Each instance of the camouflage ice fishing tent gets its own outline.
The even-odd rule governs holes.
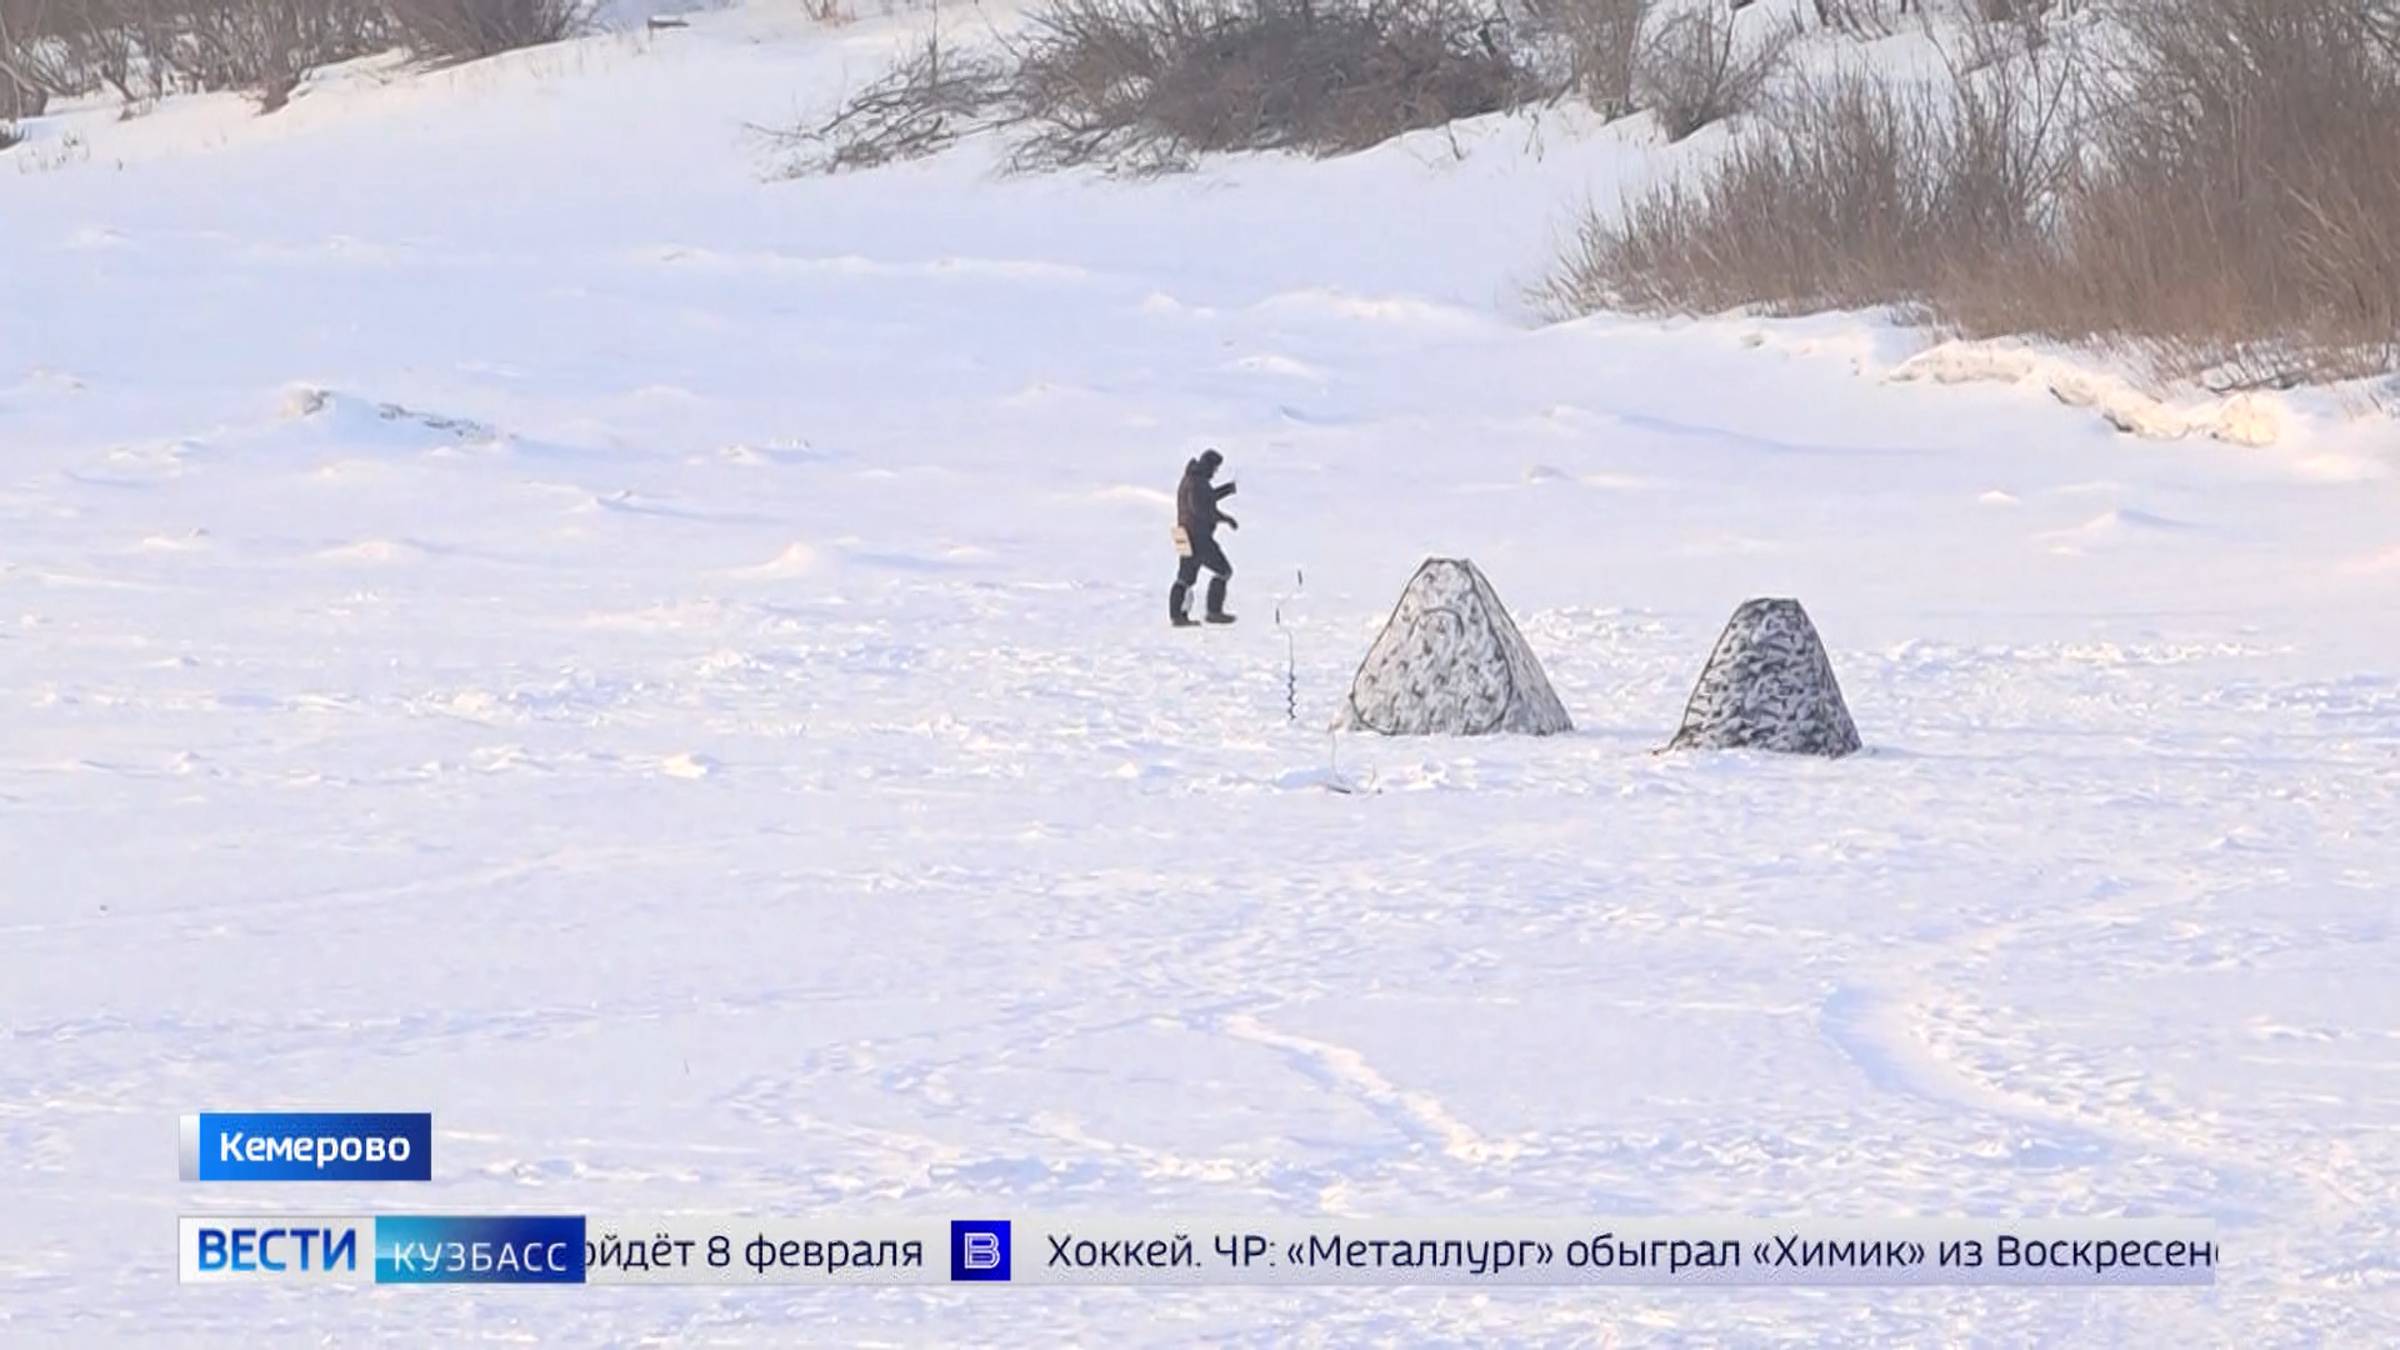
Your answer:
[[[1861,743],[1819,636],[1798,600],[1754,599],[1741,604],[1722,634],[1691,696],[1680,728],[1667,749],[1753,749],[1838,758],[1860,750]]]
[[[1571,722],[1540,666],[1486,578],[1469,560],[1432,558],[1421,564],[1358,670],[1335,728],[1399,735],[1549,734],[1573,730]]]

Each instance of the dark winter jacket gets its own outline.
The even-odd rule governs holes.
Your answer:
[[[1220,486],[1211,483],[1208,472],[1198,459],[1188,462],[1177,491],[1177,522],[1192,539],[1199,540],[1210,538],[1223,517],[1218,507],[1219,500],[1235,493],[1235,485],[1230,483]]]

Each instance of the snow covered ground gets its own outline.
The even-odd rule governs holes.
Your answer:
[[[988,148],[859,177],[771,183],[750,124],[789,121],[874,73],[893,23],[824,30],[777,3],[439,74],[338,71],[265,120],[232,98],[49,119],[0,165],[0,1339],[490,1338],[1057,1341],[1620,1341],[2369,1344],[2400,1342],[2400,444],[2391,420],[2297,400],[2273,444],[2139,439],[2030,385],[1885,379],[1920,343],[1866,321],[1536,324],[1523,302],[1578,203],[1669,165],[1642,133],[1559,112],[1428,133],[1333,163],[1247,158],[1155,183],[995,177]],[[2223,1225],[2216,1289],[2145,1292],[578,1291],[178,1289],[169,1237],[177,1211],[364,1212],[415,1208],[592,1212],[1909,1216],[2215,1215]],[[1513,609],[1581,730],[1558,740],[1372,742],[1322,731],[1390,601],[1427,553],[1474,557]],[[1736,602],[1797,594],[1825,634],[1871,754],[1840,763],[1652,755]],[[438,1177],[422,1188],[186,1186],[172,1180],[179,1112],[269,1108],[432,1109]],[[1169,495],[1184,457],[1211,443],[1238,480],[1234,630],[1167,629]],[[1296,655],[1300,718],[1287,724],[1280,595]]]

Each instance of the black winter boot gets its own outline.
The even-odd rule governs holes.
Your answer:
[[[1213,624],[1229,624],[1235,622],[1236,617],[1226,612],[1224,607],[1227,589],[1227,579],[1221,575],[1212,578],[1208,589],[1206,621]]]
[[[1188,610],[1189,587],[1179,581],[1171,587],[1170,595],[1169,614],[1171,622],[1175,627],[1183,627],[1194,626],[1194,621],[1189,617]]]

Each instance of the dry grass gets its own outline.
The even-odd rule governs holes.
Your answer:
[[[2070,196],[2051,244],[2014,286],[1970,291],[1951,308],[1962,327],[1975,332],[2030,331],[2079,342],[2097,335],[2128,337],[2162,353],[2179,371],[2207,370],[2226,384],[2276,384],[2389,369],[2400,359],[2400,48],[2400,4],[2392,0],[2125,0],[2131,52],[2110,79],[2111,97],[2092,122],[2098,162]]]
[[[1771,312],[1890,306],[1969,335],[2036,334],[2075,343],[2134,345],[2170,374],[2203,375],[2220,386],[2282,384],[2390,369],[2400,360],[2400,80],[2400,0],[2119,0],[2117,38],[2106,66],[2085,66],[2047,42],[1986,40],[1933,91],[1854,74],[1801,90],[1709,170],[1627,202],[1621,214],[1591,217],[1545,293],[1553,310],[1717,311],[1748,306]]]
[[[1602,308],[1710,312],[1749,305],[1780,314],[1877,305],[1923,306],[2041,239],[2074,158],[2067,110],[2074,86],[2064,70],[2029,79],[1986,79],[1961,71],[1945,89],[1929,90],[1853,73],[1801,84],[1781,98],[1764,133],[1738,141],[1707,174],[1672,182],[1627,204],[1621,218],[1588,217],[1575,251],[1548,286],[1547,304],[1562,315]]]

